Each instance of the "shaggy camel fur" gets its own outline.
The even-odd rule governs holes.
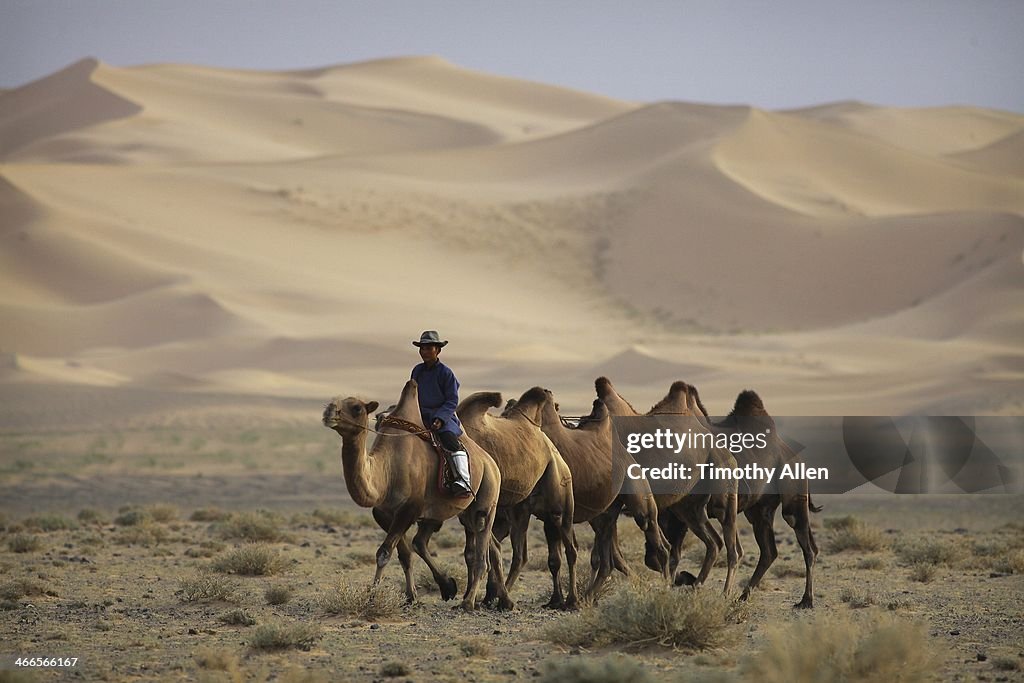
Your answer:
[[[573,493],[575,505],[574,523],[589,522],[594,530],[595,537],[591,558],[591,580],[588,595],[597,595],[614,567],[627,575],[630,571],[621,556],[614,556],[611,542],[620,512],[625,505],[645,534],[646,545],[645,560],[649,566],[658,570],[667,578],[668,560],[667,543],[657,521],[658,510],[649,486],[645,481],[631,482],[638,485],[624,489],[626,463],[612,457],[612,434],[610,417],[603,403],[596,400],[591,418],[581,423],[579,428],[571,429],[564,426],[557,412],[551,392],[538,386],[526,391],[509,413],[518,412],[542,429],[555,445],[572,472]]]
[[[709,502],[713,499],[711,493],[693,493],[692,489],[697,482],[695,478],[688,481],[681,481],[672,486],[672,492],[654,494],[662,529],[671,528],[670,518],[674,517],[692,531],[706,545],[705,557],[696,584],[702,584],[708,577],[717,557],[722,541],[711,525],[707,515]],[[737,511],[737,481],[720,482],[723,490],[713,498],[723,506],[721,518],[727,554],[727,572],[724,591],[727,595],[731,590],[737,563],[740,556],[735,526]],[[681,449],[672,460],[686,466],[696,473],[696,464],[707,463],[719,467],[736,468],[737,461],[728,451],[705,445],[695,445]],[[613,416],[639,416],[638,411],[616,391],[609,378],[599,377],[595,382],[596,393]],[[666,396],[647,415],[690,415],[686,408],[686,393],[677,396],[674,384]],[[642,465],[656,467],[666,465],[661,461],[647,461],[638,454],[637,459]],[[696,431],[702,426],[694,419],[691,431]],[[679,551],[673,545],[674,559]],[[670,571],[674,571],[675,565],[670,562]],[[678,409],[671,409],[674,404]]]
[[[755,588],[778,555],[777,544],[773,528],[775,512],[781,505],[783,518],[794,531],[805,561],[805,592],[794,608],[813,608],[813,576],[812,569],[818,550],[810,524],[810,512],[820,512],[822,508],[814,506],[810,496],[807,481],[802,479],[785,479],[777,481],[777,488],[768,492],[764,486],[743,493],[739,496],[738,505],[753,527],[754,535],[760,551],[758,563],[742,595],[743,600]],[[714,432],[751,431],[751,425],[756,424],[756,430],[769,429],[768,448],[742,452],[736,456],[740,466],[756,461],[763,466],[780,468],[785,463],[793,462],[797,456],[778,434],[774,421],[766,410],[760,397],[753,391],[747,390],[740,393],[729,416],[717,423],[712,423],[695,387],[682,383],[685,387],[688,408]],[[708,508],[712,515],[720,519],[717,507],[714,503]],[[679,541],[686,531],[682,528]]]
[[[486,411],[503,405],[501,394],[496,392],[478,392],[461,401],[456,411],[466,433],[495,459],[503,477],[493,535],[499,542],[511,533],[513,553],[512,561],[505,585],[510,592],[527,559],[527,534],[530,515],[535,514],[543,523],[548,546],[548,565],[553,585],[551,598],[545,607],[571,609],[577,607],[576,576],[575,568],[577,549],[573,528],[574,506],[571,471],[552,442],[542,431],[519,412],[513,411],[506,417],[496,417]],[[564,547],[568,572],[568,596],[563,595],[559,579],[561,562],[559,547]],[[485,604],[495,588],[489,584]]]
[[[437,483],[438,457],[432,446],[411,433],[385,423],[368,453],[365,446],[369,415],[378,407],[377,402],[364,403],[356,398],[332,399],[323,411],[323,423],[342,437],[342,462],[346,486],[353,500],[360,506],[372,508],[374,519],[388,534],[376,553],[376,571],[372,583],[377,584],[396,546],[405,575],[406,598],[411,602],[416,598],[411,551],[404,535],[413,523],[423,520],[413,541],[414,550],[427,564],[447,599],[453,596],[456,589],[453,580],[439,571],[426,548],[430,535],[439,528],[444,520],[457,516],[465,528],[466,538],[464,557],[467,567],[467,585],[462,604],[464,611],[476,610],[480,582],[488,571],[499,588],[499,609],[511,608],[512,604],[504,590],[500,552],[491,535],[502,477],[493,459],[469,438],[463,440],[469,455],[474,497],[454,497],[439,491]],[[393,416],[404,420],[425,431],[420,418],[416,381],[408,380]]]

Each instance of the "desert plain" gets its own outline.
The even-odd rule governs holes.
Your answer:
[[[719,598],[723,566],[696,592],[667,588],[642,564],[642,535],[625,516],[618,525],[633,578],[618,576],[600,601],[571,614],[541,610],[549,583],[539,523],[531,532],[531,562],[513,593],[515,611],[453,612],[424,575],[417,605],[399,604],[400,569],[393,560],[379,594],[366,594],[382,533],[350,499],[340,472],[338,437],[319,424],[322,405],[336,394],[394,403],[417,357],[410,343],[424,329],[439,329],[464,394],[488,389],[512,399],[536,384],[552,389],[567,415],[588,413],[595,376],[606,375],[641,410],[661,398],[674,379],[696,384],[712,414],[725,414],[740,389],[755,389],[775,415],[1020,415],[1024,404],[1024,115],[969,107],[896,109],[849,101],[785,112],[678,102],[636,103],[470,71],[434,57],[417,56],[293,72],[251,72],[172,64],[117,68],[89,59],[0,95],[0,645],[4,680],[612,680],[733,679],[1024,680],[1024,534],[1021,495],[839,495],[816,498],[815,610],[795,612],[804,570],[789,527],[775,519],[781,556],[745,606]],[[643,607],[703,617],[690,640],[621,630],[594,640],[594,623],[655,622]],[[464,586],[458,523],[449,520],[432,547]],[[14,657],[80,657],[75,668],[13,669]],[[740,580],[749,576],[758,552],[743,521]],[[581,566],[588,566],[590,530],[580,526]]]

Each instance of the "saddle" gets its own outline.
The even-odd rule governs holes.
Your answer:
[[[452,462],[452,452],[445,448],[441,443],[434,432],[425,429],[412,422],[388,414],[382,416],[378,424],[378,428],[387,425],[400,429],[416,436],[432,446],[438,457],[438,466],[437,485],[439,492],[452,495],[455,478]]]

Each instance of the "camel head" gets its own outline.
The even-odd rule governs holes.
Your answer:
[[[344,398],[336,397],[325,406],[322,419],[325,426],[336,431],[342,436],[354,436],[367,428],[369,414],[373,413],[378,407],[378,402],[374,401],[367,403],[353,397]]]

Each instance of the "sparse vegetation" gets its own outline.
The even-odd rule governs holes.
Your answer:
[[[654,683],[654,679],[638,660],[624,655],[614,654],[598,658],[590,657],[553,658],[544,662],[539,682],[544,683]]]
[[[286,560],[278,553],[269,547],[261,544],[251,544],[237,548],[214,560],[212,564],[212,569],[217,572],[245,576],[267,576],[277,574],[284,570],[287,565]]]
[[[197,522],[218,522],[226,520],[230,517],[229,513],[217,507],[204,507],[196,510],[191,514],[189,520]]]
[[[247,612],[241,609],[235,609],[220,615],[217,620],[228,625],[251,626],[256,624],[256,620]]]
[[[774,629],[768,639],[768,645],[760,652],[746,658],[740,667],[744,680],[768,683],[789,683],[793,681],[930,681],[937,669],[924,626],[879,613],[856,620],[844,615],[816,615],[813,619]]]
[[[115,524],[122,526],[136,526],[153,522],[152,516],[145,510],[132,507],[122,507],[119,511],[118,515],[114,520]]]
[[[268,605],[282,605],[288,603],[292,596],[292,592],[287,586],[270,586],[265,590],[264,595],[266,601]]]
[[[881,557],[875,556],[871,557],[867,557],[860,560],[857,565],[857,569],[876,570],[884,567],[884,562]]]
[[[561,644],[594,647],[614,645],[632,647],[655,645],[691,649],[705,649],[722,645],[736,634],[727,627],[746,618],[747,605],[710,591],[681,590],[667,585],[634,580],[626,587],[615,591],[597,605],[586,607],[577,614],[563,617],[546,630],[548,640]]]
[[[931,582],[935,577],[937,570],[936,565],[925,562],[917,562],[911,565],[910,577],[912,580],[923,583]]]
[[[218,532],[221,537],[226,540],[238,540],[252,542],[276,542],[289,540],[287,536],[280,527],[281,523],[279,516],[265,511],[236,513],[219,523]]]
[[[879,529],[865,524],[853,517],[845,517],[826,521],[826,528],[830,530],[828,541],[828,551],[835,553],[848,551],[871,552],[881,550],[887,545],[883,534]]]
[[[876,601],[874,597],[868,590],[864,589],[843,588],[840,592],[840,600],[844,603],[848,604],[851,608],[859,609],[874,605]]]
[[[226,577],[208,573],[202,573],[195,577],[180,579],[177,594],[182,602],[233,602],[236,598],[236,585]]]
[[[177,507],[169,504],[150,505],[146,510],[152,520],[159,523],[166,523],[174,521],[179,518],[179,512]]]
[[[328,614],[342,614],[357,615],[368,620],[375,620],[392,616],[399,610],[404,601],[404,596],[392,587],[380,583],[374,586],[359,587],[348,584],[343,584],[321,596],[318,601],[319,607]]]
[[[167,541],[170,535],[167,529],[151,521],[139,524],[126,526],[118,531],[113,540],[118,545],[132,545],[146,547],[150,547]]]
[[[962,544],[950,541],[940,540],[917,540],[900,543],[896,548],[896,553],[901,562],[908,565],[924,564],[953,566],[965,556],[966,552]]]
[[[77,518],[80,524],[104,524],[104,517],[99,511],[93,508],[85,508],[78,511]]]
[[[395,661],[391,661],[382,665],[380,669],[380,675],[386,677],[397,677],[410,675],[411,671],[409,667],[403,663]]]
[[[491,645],[486,639],[478,637],[476,638],[465,638],[459,641],[458,646],[460,651],[464,656],[471,657],[488,657],[491,653]]]
[[[301,623],[269,623],[257,627],[249,644],[251,649],[258,651],[275,651],[291,649],[309,650],[320,637],[320,628],[314,625]]]
[[[30,517],[23,520],[22,525],[26,530],[35,531],[49,532],[74,529],[78,527],[73,521],[62,515],[46,515],[42,516]]]
[[[42,544],[38,536],[33,534],[21,533],[16,533],[8,539],[8,548],[15,553],[25,553],[37,551],[41,548]]]

